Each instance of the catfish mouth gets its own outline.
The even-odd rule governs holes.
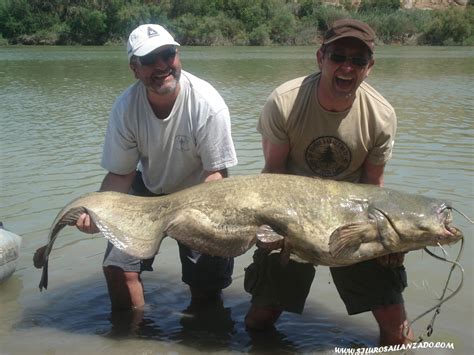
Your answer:
[[[442,236],[443,240],[439,242],[445,242],[449,243],[457,241],[464,237],[461,231],[453,225],[452,207],[444,203],[438,211],[438,216],[439,214],[440,221],[444,228],[444,232]],[[445,237],[449,240],[444,240]]]

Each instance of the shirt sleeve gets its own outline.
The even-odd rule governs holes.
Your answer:
[[[375,165],[382,165],[386,163],[392,156],[393,149],[394,145],[397,126],[397,122],[396,115],[394,111],[392,112],[383,123],[381,129],[378,133],[375,140],[374,145],[370,151],[367,159],[371,163]]]
[[[197,130],[197,145],[198,153],[201,158],[204,170],[209,171],[217,171],[237,165],[237,159],[234,145],[231,133],[231,127],[230,116],[228,108],[224,108],[215,114],[210,116],[202,126]]]
[[[131,127],[126,122],[126,114],[115,105],[114,106],[111,112],[105,137],[101,165],[105,169],[110,172],[117,174],[124,175],[129,173],[136,169],[139,159],[139,154],[136,137]]]
[[[271,143],[278,144],[285,144],[289,143],[289,139],[285,128],[286,124],[285,118],[281,111],[276,92],[273,92],[269,97],[266,102],[262,110],[257,126],[257,131],[261,134],[263,138],[268,139]]]

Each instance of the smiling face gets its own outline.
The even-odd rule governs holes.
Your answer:
[[[318,50],[317,55],[317,59],[321,72],[321,76],[317,92],[318,99],[322,107],[329,111],[334,111],[338,112],[347,110],[352,104],[355,98],[356,91],[361,83],[369,74],[374,63],[374,61],[368,48],[363,42],[354,38],[348,37],[333,42]]]
[[[174,94],[179,87],[179,81],[182,68],[177,48],[173,46],[164,46],[147,55],[142,57],[134,57],[131,61],[130,66],[134,73],[136,78],[142,82],[150,93],[162,95]],[[173,55],[173,49],[177,52]]]

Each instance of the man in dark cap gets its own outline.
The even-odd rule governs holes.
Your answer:
[[[263,173],[283,173],[327,178],[383,186],[384,165],[391,158],[397,122],[394,109],[378,92],[364,81],[369,74],[374,64],[375,33],[367,24],[353,19],[336,20],[324,36],[323,43],[316,53],[320,72],[284,83],[270,95],[262,111],[257,128],[262,136],[265,165]],[[340,295],[350,315],[371,311],[379,324],[381,345],[408,343],[410,336],[402,295],[406,282],[406,274],[403,265],[403,254],[392,254],[387,256],[345,267],[331,268],[332,277]],[[252,303],[245,320],[249,329],[262,329],[273,326],[283,311],[302,313],[315,273],[313,265],[292,258],[286,266],[280,265],[280,252],[258,248],[254,255],[254,262],[246,269],[245,288],[252,296]]]

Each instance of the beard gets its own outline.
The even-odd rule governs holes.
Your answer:
[[[170,75],[163,79],[161,79],[157,76],[151,78],[147,86],[149,90],[159,95],[166,95],[174,93],[177,89],[179,85],[179,82],[181,74],[181,70],[173,70]]]

